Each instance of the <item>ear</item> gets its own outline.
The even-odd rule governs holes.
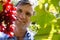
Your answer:
[[[33,13],[33,16],[36,15],[35,10]]]

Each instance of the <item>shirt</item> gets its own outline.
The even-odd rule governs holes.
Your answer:
[[[2,35],[0,35],[1,36],[2,36],[4,37],[0,37],[0,40],[17,40],[17,37],[15,36],[11,38],[8,38],[10,37],[6,34],[2,33]],[[34,36],[32,32],[28,31],[27,32],[25,35],[24,40],[34,40]]]

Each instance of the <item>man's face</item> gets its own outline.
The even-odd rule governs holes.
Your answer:
[[[18,5],[17,8],[17,15],[16,26],[19,27],[27,27],[28,26],[30,22],[30,18],[33,14],[33,10],[31,6],[29,5]]]

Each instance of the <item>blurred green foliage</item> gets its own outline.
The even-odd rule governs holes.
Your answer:
[[[40,28],[35,36],[35,40],[60,40],[59,36],[60,38],[60,15],[59,17],[60,13],[60,0],[38,0],[38,6],[35,7],[35,9],[36,15],[31,17],[31,21],[34,22],[35,22],[40,25],[41,28]]]

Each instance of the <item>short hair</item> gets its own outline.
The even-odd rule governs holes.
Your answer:
[[[29,0],[23,0],[19,1],[16,5],[16,6],[21,5],[28,5],[33,6],[30,2]],[[35,15],[35,11],[34,10],[33,15]]]
[[[28,1],[30,0],[23,0],[19,1],[16,5],[16,6],[21,5],[27,5],[27,4],[31,6],[33,5]]]

